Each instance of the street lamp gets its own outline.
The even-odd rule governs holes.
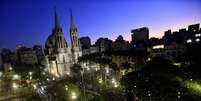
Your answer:
[[[14,79],[12,80],[19,80],[20,78],[21,77],[17,74],[14,74],[12,78]]]
[[[16,89],[18,88],[18,85],[15,83],[13,83],[12,86],[15,90]]]
[[[29,72],[30,77],[33,73],[31,72]]]
[[[99,78],[99,81],[97,82],[102,83],[103,82],[102,78]]]
[[[71,95],[71,99],[73,100],[77,99],[76,93],[74,92],[72,92]]]
[[[68,88],[68,85],[65,85],[65,89],[67,92]]]

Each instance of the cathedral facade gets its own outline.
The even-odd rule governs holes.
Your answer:
[[[78,62],[78,57],[82,55],[80,45],[78,40],[77,29],[74,23],[72,14],[71,10],[70,21],[70,33],[71,43],[72,47],[69,47],[66,40],[65,40],[61,25],[60,26],[59,20],[55,9],[55,15],[54,13],[55,20],[55,24],[52,30],[52,34],[47,38],[45,45],[45,51],[47,63],[47,71],[51,74],[55,76],[60,77],[66,75],[70,75],[70,67],[74,64]]]

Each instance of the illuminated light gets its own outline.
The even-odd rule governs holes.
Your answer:
[[[192,41],[193,40],[189,39],[188,38],[187,43],[192,43]]]
[[[15,83],[14,82],[12,86],[14,89],[18,88],[18,85]]]
[[[20,78],[20,76],[16,74],[14,75],[13,76],[13,80],[19,80]]]
[[[55,76],[58,77],[60,76],[56,73]]]
[[[45,79],[48,81],[49,81],[49,78]]]
[[[29,78],[31,81],[32,77],[32,76],[30,76]]]
[[[138,87],[136,86],[135,84],[134,88]]]
[[[55,79],[53,76],[52,80],[54,81]]]
[[[106,73],[109,74],[109,68],[107,67],[108,68],[104,68],[106,69]]]
[[[201,37],[201,33],[197,34],[195,34],[195,37]]]
[[[197,95],[201,95],[201,84],[197,82],[194,81],[194,82],[190,80],[185,80],[180,77],[176,77],[177,81],[179,81],[183,87],[189,88],[187,89],[189,90],[193,93]]]
[[[10,66],[9,69],[10,70],[14,69]]]
[[[41,73],[44,75],[47,73],[43,72]]]
[[[124,74],[125,76],[125,72],[127,71],[123,70],[121,71],[123,76]]]
[[[115,83],[115,79],[113,77],[112,79],[112,83]]]
[[[68,85],[65,85],[65,89],[67,92],[68,88]]]
[[[178,99],[179,98],[182,96],[178,95]]]
[[[151,48],[153,49],[163,49],[164,47],[164,45],[156,45]]]
[[[3,74],[2,71],[1,73],[0,71],[0,78]]]
[[[96,66],[95,71],[98,71],[98,68]]]
[[[100,78],[98,82],[101,83],[103,82],[102,78]]]
[[[177,92],[179,96],[180,94],[182,93],[178,91],[179,92]]]
[[[77,99],[76,93],[74,92],[71,93],[71,97],[73,100]]]
[[[177,66],[181,66],[181,63],[173,63],[173,65]]]
[[[70,72],[68,70],[67,75],[70,75]]]
[[[116,83],[114,83],[114,86],[116,89],[119,85]]]
[[[32,75],[34,73],[30,72],[29,71],[29,75]]]
[[[88,66],[87,68],[88,72],[90,69]]]
[[[37,88],[36,84],[34,84],[32,85],[35,90]]]
[[[199,40],[198,38],[194,41],[199,42],[200,42],[200,38]]]
[[[151,60],[150,56],[147,60],[147,61],[151,61]]]

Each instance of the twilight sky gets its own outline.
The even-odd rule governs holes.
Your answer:
[[[186,28],[189,24],[201,23],[201,0],[0,0],[0,48],[5,47],[15,49],[16,45],[21,44],[30,47],[34,44],[39,44],[44,45],[45,41],[50,34],[54,24],[54,13],[53,9],[56,5],[60,22],[62,26],[65,37],[70,45],[69,30],[69,8],[72,8],[74,17],[75,23],[78,29],[79,37],[84,36],[89,36],[93,42],[100,37],[107,37],[113,40],[119,35],[123,35],[126,40],[131,40],[131,34],[129,30],[139,28],[145,26],[149,28],[150,32],[150,37],[161,37],[166,30],[171,29],[174,31],[176,31],[181,28]]]

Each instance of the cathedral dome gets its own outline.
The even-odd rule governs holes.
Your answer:
[[[45,44],[45,48],[67,48],[67,46],[68,48],[67,43],[64,37],[62,37],[64,36],[60,34],[60,35],[51,34],[47,39]]]

